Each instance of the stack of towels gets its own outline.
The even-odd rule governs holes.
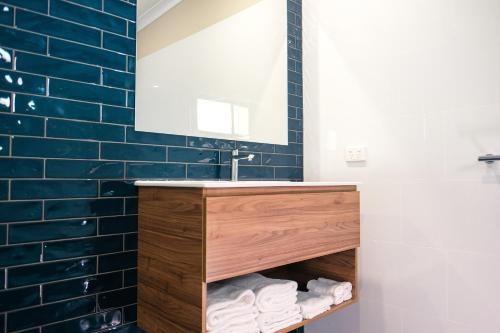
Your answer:
[[[352,298],[352,284],[349,282],[340,282],[333,280],[323,278],[319,278],[316,280],[310,280],[307,285],[308,291],[318,295],[327,295],[333,297],[333,304],[337,305]]]
[[[232,285],[244,289],[251,289],[256,295],[255,304],[258,310],[257,323],[259,328],[262,333],[272,333],[302,321],[302,316],[300,307],[297,303],[297,282],[288,280],[272,279],[264,277],[260,274],[255,273],[235,278],[226,282]]]
[[[258,333],[260,332],[256,319],[258,314],[258,310],[255,306],[255,295],[253,291],[236,287],[231,285],[223,284],[210,284],[207,293],[208,294],[206,320],[207,333],[225,333],[229,332],[238,333]]]
[[[306,292],[298,291],[298,304],[300,307],[302,316],[306,319],[312,319],[320,314],[329,310],[331,306],[334,302],[334,298],[329,295],[321,295],[310,291]]]

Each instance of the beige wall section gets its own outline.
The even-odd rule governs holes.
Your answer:
[[[239,12],[257,3],[262,0],[184,0],[146,27],[138,32],[137,45],[137,57],[140,59],[173,43],[187,37]]]

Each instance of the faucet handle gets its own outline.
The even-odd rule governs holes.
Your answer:
[[[254,159],[255,155],[253,154],[249,154],[248,157],[248,161],[252,161]]]

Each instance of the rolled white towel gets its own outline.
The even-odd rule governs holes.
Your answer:
[[[307,289],[317,294],[324,295],[330,295],[339,300],[345,296],[348,293],[352,291],[352,284],[349,282],[338,282],[336,281],[321,278],[317,280],[310,280],[307,284]]]
[[[345,294],[343,298],[343,301],[346,301],[352,299],[352,292],[349,292]]]
[[[244,289],[230,285],[224,285],[216,284],[209,286],[207,293],[207,308],[206,312],[207,330],[218,328],[243,321],[251,319],[255,320],[258,311],[254,305],[255,301],[255,294],[249,289]]]
[[[253,320],[249,320],[245,322],[238,323],[232,324],[228,326],[223,328],[219,328],[211,330],[208,330],[207,333],[260,333],[260,330],[254,318]]]
[[[334,297],[329,295],[322,295],[316,294],[312,292],[303,292],[299,291],[298,294],[298,303],[297,303],[300,307],[301,313],[305,319],[310,319],[315,317],[320,314],[329,310],[332,304],[334,304]]]
[[[257,320],[258,326],[262,333],[272,333],[282,329],[300,322],[303,320],[303,316],[301,314],[299,305],[295,304],[287,309],[281,311],[267,312],[262,312],[258,314]]]
[[[297,282],[288,280],[273,279],[267,278],[257,273],[253,273],[228,280],[227,283],[245,289],[250,289],[255,293],[256,299],[255,303],[260,312],[277,311],[281,311],[286,309],[297,302]]]
[[[319,279],[318,277],[318,281],[323,282],[334,285],[339,283],[344,287],[346,295],[348,293],[352,293],[352,283],[347,281],[343,282],[336,281],[331,279],[328,279],[320,277]]]

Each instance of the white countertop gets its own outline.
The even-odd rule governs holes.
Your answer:
[[[190,180],[183,181],[142,180],[134,182],[136,186],[163,187],[183,187],[206,188],[227,188],[250,187],[293,187],[316,186],[336,186],[359,185],[362,183],[356,182],[338,182],[328,181],[306,182],[275,181],[239,181],[235,182],[229,181],[188,181]]]

